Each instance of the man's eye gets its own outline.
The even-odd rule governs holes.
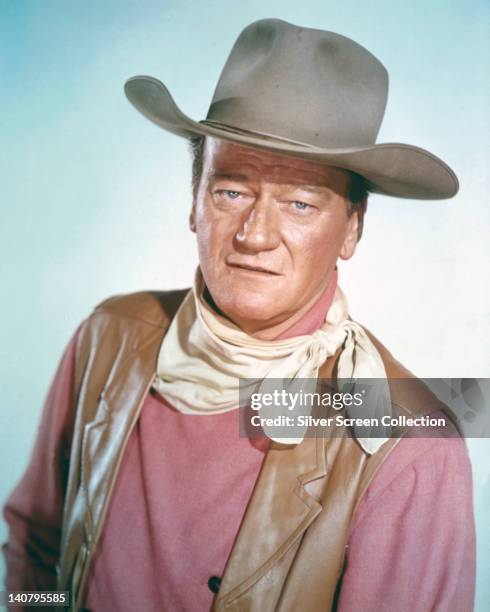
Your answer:
[[[228,198],[231,199],[236,199],[241,195],[240,192],[231,190],[218,190],[217,192],[219,196],[223,196]]]
[[[312,208],[312,206],[304,202],[299,201],[295,201],[292,203],[294,208],[297,210],[307,210],[308,208]]]

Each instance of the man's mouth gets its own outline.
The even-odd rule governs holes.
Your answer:
[[[281,276],[281,274],[273,270],[260,266],[255,266],[248,264],[227,262],[227,266],[236,269],[247,271],[261,275],[277,276]]]

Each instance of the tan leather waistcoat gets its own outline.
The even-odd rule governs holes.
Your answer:
[[[327,438],[320,435],[293,447],[273,443],[268,452],[224,573],[213,610],[304,612],[324,611],[334,607],[343,566],[350,523],[362,496],[378,468],[398,441],[391,440],[372,456],[367,455],[352,437]],[[111,298],[98,306],[82,327],[78,341],[74,393],[75,418],[63,523],[58,588],[72,591],[72,610],[78,610],[82,602],[90,563],[102,529],[123,453],[155,375],[158,352],[167,328],[187,290],[170,292],[144,292]],[[391,398],[409,414],[441,407],[436,399],[421,382],[414,378],[410,393]],[[403,378],[412,376],[371,336],[383,359],[388,378]],[[319,372],[325,379],[334,375],[335,358],[330,358]]]

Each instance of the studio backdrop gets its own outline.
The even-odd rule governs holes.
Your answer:
[[[2,504],[27,464],[45,395],[63,349],[75,329],[97,303],[110,295],[152,288],[161,289],[190,286],[197,263],[196,237],[187,228],[191,202],[190,157],[186,142],[152,125],[135,112],[124,96],[123,85],[128,76],[150,74],[167,83],[181,109],[196,120],[204,118],[222,66],[236,37],[246,24],[261,18],[276,17],[308,27],[335,31],[360,42],[381,60],[390,73],[389,103],[378,142],[414,142],[442,157],[458,174],[461,192],[450,201],[413,201],[371,195],[363,235],[354,259],[339,265],[339,282],[349,298],[351,315],[374,331],[400,361],[421,377],[486,378],[490,373],[489,285],[488,278],[490,214],[488,203],[490,132],[490,74],[489,4],[483,0],[394,3],[390,1],[266,0],[230,4],[227,0],[184,1],[25,2],[2,1],[0,10],[1,198],[2,337],[1,342],[1,465],[0,496]],[[478,542],[477,611],[490,610],[490,511],[490,442],[486,439],[468,440],[473,469]],[[0,537],[7,538],[4,522]]]

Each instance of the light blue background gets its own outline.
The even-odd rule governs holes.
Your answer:
[[[249,22],[264,17],[278,17],[306,26],[333,30],[355,39],[379,57],[390,71],[390,99],[379,141],[409,142],[432,150],[454,167],[461,181],[461,193],[448,203],[407,202],[376,196],[371,199],[364,238],[354,259],[341,267],[341,282],[350,299],[352,315],[371,328],[398,357],[420,376],[487,377],[490,371],[488,275],[490,104],[489,80],[490,64],[489,4],[485,1],[444,0],[401,2],[386,1],[268,0],[233,3],[225,0],[189,1],[30,1],[0,0],[0,243],[2,335],[0,339],[1,393],[1,468],[0,497],[3,501],[24,469],[36,429],[42,401],[64,346],[76,327],[97,302],[111,294],[151,288],[189,286],[197,260],[193,236],[186,228],[190,200],[188,154],[184,142],[154,127],[135,112],[123,97],[122,85],[129,76],[148,73],[166,82],[183,111],[195,119],[203,118],[224,60],[239,31]],[[489,510],[490,504],[490,443],[470,440],[475,486],[475,505],[479,535],[477,610],[490,610]]]

